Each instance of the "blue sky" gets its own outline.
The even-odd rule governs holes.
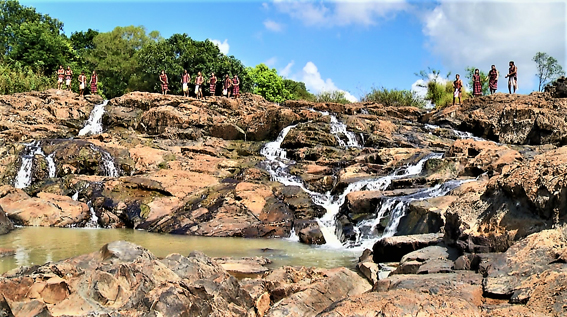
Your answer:
[[[530,59],[539,51],[546,52],[558,59],[562,66],[566,67],[566,2],[493,1],[489,2],[459,1],[405,1],[401,0],[333,1],[228,1],[222,2],[176,1],[172,2],[132,1],[123,2],[53,1],[37,1],[20,1],[62,21],[66,34],[91,28],[104,32],[112,30],[115,26],[144,25],[148,31],[157,30],[166,38],[175,33],[185,33],[197,40],[211,39],[220,44],[221,49],[238,58],[250,67],[264,62],[286,77],[305,82],[309,90],[315,93],[325,90],[345,90],[357,99],[373,87],[412,89],[418,79],[413,73],[429,67],[454,74],[463,73],[466,66],[475,66],[487,71],[495,63],[501,74],[498,91],[506,91],[505,80],[509,60],[515,60],[519,70],[519,92],[528,93],[537,88],[535,80],[535,65]]]

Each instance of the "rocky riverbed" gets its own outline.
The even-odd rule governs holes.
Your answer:
[[[0,316],[49,315],[87,315],[91,312],[137,316],[141,315],[328,316],[452,316],[561,316],[567,314],[567,296],[564,290],[567,200],[566,99],[539,92],[528,96],[497,94],[468,100],[462,105],[431,112],[409,107],[387,107],[374,103],[330,104],[289,101],[278,106],[258,96],[245,94],[239,102],[220,97],[200,101],[190,98],[135,92],[107,101],[53,90],[0,97],[0,208],[0,235],[18,226],[126,228],[180,235],[282,239],[293,236],[298,242],[339,249],[350,248],[360,251],[359,276],[347,268],[325,269],[290,267],[263,270],[264,260],[211,259],[196,253],[157,258],[145,249],[125,242],[110,243],[97,252],[54,263],[12,270],[0,278],[4,300],[0,302]],[[230,269],[240,264],[256,270],[253,274]]]

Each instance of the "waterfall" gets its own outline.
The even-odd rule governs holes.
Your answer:
[[[334,196],[329,192],[322,194],[307,189],[300,178],[289,173],[289,166],[295,164],[295,162],[287,158],[287,152],[280,147],[288,132],[296,126],[289,126],[282,130],[275,141],[267,143],[261,151],[261,153],[266,159],[264,165],[266,169],[271,176],[272,180],[277,181],[286,186],[298,186],[309,195],[314,203],[326,209],[325,215],[317,220],[328,246],[342,249],[343,245],[339,240],[335,233],[336,226],[335,222],[335,218],[349,193],[356,191],[381,190],[386,190],[394,179],[404,178],[420,174],[426,161],[435,158],[440,158],[444,155],[440,153],[433,153],[426,156],[414,165],[410,165],[399,168],[389,175],[372,179],[364,180],[349,184],[343,192],[339,196]]]
[[[466,182],[473,181],[472,180],[451,180],[441,184],[438,184],[432,187],[423,189],[417,192],[403,196],[383,198],[380,205],[377,209],[375,218],[362,221],[356,225],[355,231],[359,233],[358,239],[356,244],[366,248],[371,247],[378,240],[386,237],[390,237],[396,234],[398,226],[402,218],[405,214],[411,202],[437,197],[445,196],[451,191]],[[376,236],[376,227],[389,215],[388,222],[383,232],[380,236]]]
[[[31,185],[32,183],[33,162],[35,155],[39,155],[44,157],[48,164],[48,175],[51,179],[56,176],[56,166],[53,158],[54,152],[48,156],[46,156],[42,149],[39,141],[33,141],[32,143],[24,144],[25,146],[21,158],[22,163],[19,169],[14,182],[14,188],[25,188]]]
[[[85,224],[84,228],[89,228],[93,229],[96,228],[100,228],[99,224],[98,223],[98,217],[97,217],[93,207],[92,206],[91,202],[88,202],[87,204],[89,208],[90,213],[90,217],[89,221]]]
[[[362,147],[357,140],[356,135],[352,132],[346,130],[347,126],[343,123],[338,120],[335,116],[331,115],[330,118],[331,119],[330,126],[330,132],[334,135],[338,142],[340,146],[345,148],[354,147],[358,148]],[[347,139],[347,144],[341,139],[341,135],[344,135]]]
[[[118,177],[119,175],[118,170],[116,166],[113,158],[110,153],[103,149],[95,146],[91,144],[91,149],[100,153],[103,165],[103,169],[105,173],[105,176],[114,177]]]
[[[102,133],[103,129],[102,124],[102,118],[105,111],[105,107],[109,100],[105,100],[104,102],[95,106],[92,111],[84,127],[80,130],[78,136],[82,136],[90,134],[94,135]]]

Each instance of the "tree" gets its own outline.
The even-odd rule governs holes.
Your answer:
[[[271,69],[263,63],[261,63],[254,68],[250,67],[246,69],[253,82],[253,93],[263,96],[268,101],[280,103],[286,100],[291,99],[292,95],[289,90],[285,87],[284,80],[277,73],[277,69]]]
[[[298,82],[290,79],[283,79],[284,85],[284,86],[291,94],[291,99],[296,100],[300,100],[313,101],[315,100],[315,96],[308,91],[305,85],[306,84],[302,82]]]
[[[479,70],[479,72],[481,84],[482,89],[481,90],[483,95],[488,95],[489,93],[489,81],[487,73],[483,72],[484,71]],[[468,86],[471,92],[472,91],[473,91],[474,84],[473,79],[473,77],[476,67],[468,67],[466,68],[465,69],[466,73],[464,77],[468,79]]]
[[[105,88],[105,97],[112,98],[136,89],[139,82],[139,63],[138,56],[140,51],[145,47],[159,40],[159,34],[156,30],[147,34],[144,26],[128,26],[126,27],[116,27],[113,31],[105,33],[100,33],[93,38],[94,48],[85,52],[85,59],[90,63],[95,66],[100,76],[100,80]]]
[[[211,73],[215,73],[217,78],[216,95],[220,94],[222,90],[221,82],[225,75],[238,75],[241,83],[240,87],[242,92],[251,91],[252,82],[243,64],[233,56],[227,56],[221,53],[217,46],[209,40],[201,41],[195,41],[186,34],[174,34],[170,38],[151,43],[142,49],[139,54],[139,76],[137,86],[140,90],[159,91],[158,75],[161,70],[166,70],[169,79],[171,92],[175,94],[181,94],[181,87],[180,83],[182,72],[187,69],[193,80],[200,71],[207,83]],[[204,93],[209,93],[209,85],[204,85]]]
[[[560,76],[565,75],[562,67],[554,57],[550,56],[546,53],[542,52],[538,52],[533,58],[533,60],[537,65],[537,71],[536,76],[539,81],[538,91],[542,91],[542,90],[546,85]]]

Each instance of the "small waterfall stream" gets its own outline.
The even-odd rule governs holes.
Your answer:
[[[289,166],[296,163],[287,158],[287,152],[280,147],[288,132],[296,126],[292,125],[282,130],[275,141],[267,143],[261,151],[262,155],[266,157],[265,166],[273,180],[287,186],[297,186],[310,195],[313,202],[327,210],[326,214],[318,220],[321,230],[327,242],[326,245],[335,248],[343,248],[343,245],[335,234],[336,225],[335,218],[349,193],[359,191],[386,190],[394,179],[400,179],[418,175],[422,172],[424,165],[429,159],[442,158],[443,153],[432,153],[421,159],[418,163],[399,168],[389,175],[360,181],[349,184],[341,194],[334,196],[329,192],[322,194],[307,189],[300,178],[289,173]],[[364,244],[371,240],[375,241],[379,237],[368,234],[369,230],[365,227],[374,228],[386,214],[390,213],[390,222],[383,235],[395,235],[397,226],[407,207],[412,200],[425,199],[444,195],[460,185],[461,181],[451,181],[444,184],[423,190],[408,196],[384,199],[381,210],[378,210],[377,218],[362,223],[355,229],[361,232],[367,232],[361,235],[357,244]],[[346,125],[339,123],[335,116],[331,116],[331,132],[339,141],[341,133],[348,138],[348,143],[339,142],[342,147],[362,147],[357,143],[354,133],[346,131]],[[322,115],[330,115],[323,111]],[[347,137],[351,133],[352,138]]]
[[[48,176],[53,179],[56,175],[56,166],[53,157],[54,153],[52,153],[48,156],[46,156],[42,149],[41,145],[39,141],[33,141],[32,143],[24,144],[25,146],[21,158],[22,163],[15,178],[14,183],[14,187],[22,189],[32,185],[33,161],[35,156],[38,155],[42,156],[46,159],[48,166]]]
[[[85,126],[79,131],[79,136],[90,135],[88,134],[94,135],[99,134],[103,132],[102,119],[105,111],[105,107],[108,103],[108,100],[105,100],[104,102],[95,106],[92,111],[87,121]]]

